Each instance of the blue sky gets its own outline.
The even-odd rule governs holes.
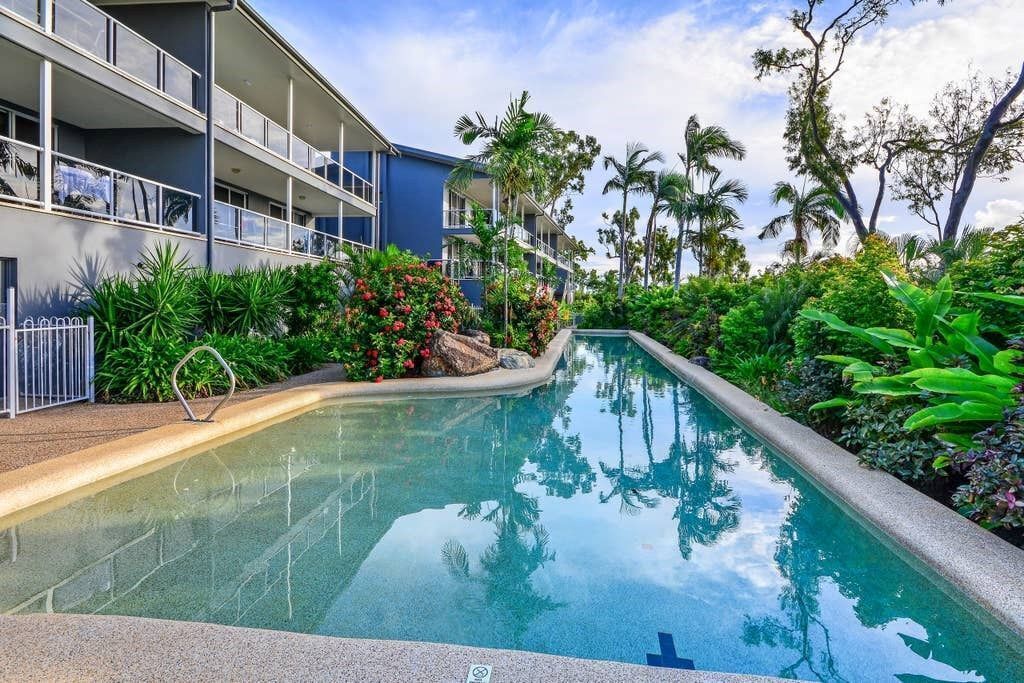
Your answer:
[[[741,236],[756,269],[776,260],[778,244],[758,242],[756,232],[777,212],[766,199],[773,183],[791,177],[783,158],[781,131],[786,102],[783,81],[756,82],[749,59],[755,48],[793,40],[784,18],[797,0],[705,0],[561,3],[532,0],[475,3],[453,0],[435,2],[315,3],[305,0],[251,0],[256,7],[395,142],[461,155],[468,151],[450,133],[458,115],[478,110],[491,115],[503,110],[510,96],[529,89],[535,108],[550,113],[560,126],[596,135],[606,153],[621,155],[627,141],[637,140],[663,152],[672,166],[687,116],[696,112],[704,123],[724,124],[750,150],[746,161],[725,165],[726,172],[747,182],[751,197],[741,213],[747,228]],[[1024,56],[1018,28],[1024,25],[1024,3],[1019,0],[956,0],[943,9],[932,3],[899,9],[883,29],[866,34],[849,59],[835,93],[836,108],[854,122],[883,97],[890,96],[923,114],[933,93],[947,81],[966,77],[971,64],[988,75],[1019,67]],[[1017,171],[1008,182],[979,182],[967,214],[968,222],[1003,224],[1024,212],[1024,172]],[[617,206],[614,198],[600,195],[605,176],[598,163],[588,177],[585,195],[574,200],[576,220],[568,230],[594,247],[602,212]],[[882,228],[893,234],[926,229],[900,205],[886,203]],[[873,190],[867,174],[857,179],[861,196]],[[612,264],[599,253],[590,264],[604,269]],[[648,206],[637,200],[644,216]]]

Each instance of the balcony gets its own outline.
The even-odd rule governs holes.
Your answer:
[[[443,274],[453,280],[483,280],[494,271],[501,268],[500,263],[477,260],[470,260],[449,259],[432,262],[439,264]]]
[[[101,10],[84,0],[0,0],[0,11],[8,11],[39,26],[81,53],[108,64],[123,73],[164,94],[195,111],[197,107],[197,98],[199,74],[186,65]],[[44,26],[39,2],[52,2],[52,29]]]
[[[367,203],[373,204],[373,185],[367,180],[338,163],[328,154],[316,149],[296,136],[290,135],[287,129],[219,87],[214,92],[213,111],[214,120],[217,125],[250,141],[292,164],[328,182],[349,194]]]
[[[195,211],[198,195],[186,191],[87,161],[53,152],[53,185],[52,208],[58,211],[99,218],[152,228],[182,232],[195,232]],[[0,136],[0,198],[42,207],[39,175],[41,148]]]
[[[191,233],[195,232],[195,211],[198,195],[190,192],[63,154],[53,153],[53,208],[60,211],[128,223],[147,227]]]
[[[221,202],[215,202],[214,215],[214,236],[217,240],[266,250],[316,258],[329,258],[340,260],[342,256],[341,247],[348,246],[359,251],[368,250],[369,246],[312,229]]]
[[[493,225],[494,213],[492,209],[472,208],[467,209],[443,209],[443,225],[444,229],[472,229],[474,212],[479,212],[485,215],[485,221],[487,225]]]

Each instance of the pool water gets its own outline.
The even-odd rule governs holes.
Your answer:
[[[833,681],[1012,681],[1024,669],[1021,642],[875,537],[781,459],[635,345],[624,338],[576,337],[551,382],[523,396],[422,399],[323,407],[6,529],[0,535],[0,612],[90,612],[213,622],[338,636],[434,641],[640,663],[659,651],[659,632],[670,634],[679,659],[689,659],[700,669]]]

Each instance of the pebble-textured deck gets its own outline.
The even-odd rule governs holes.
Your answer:
[[[0,680],[27,683],[37,681],[341,681],[395,683],[465,683],[471,664],[490,664],[493,668],[491,683],[517,681],[600,683],[608,682],[751,683],[775,680],[767,678],[658,668],[513,651],[411,642],[345,639],[265,630],[138,618],[67,615],[0,617]]]

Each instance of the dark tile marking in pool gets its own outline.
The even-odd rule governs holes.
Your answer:
[[[693,660],[678,657],[675,649],[673,636],[669,633],[659,632],[658,635],[660,654],[647,653],[647,665],[666,668],[694,670],[695,666]]]

